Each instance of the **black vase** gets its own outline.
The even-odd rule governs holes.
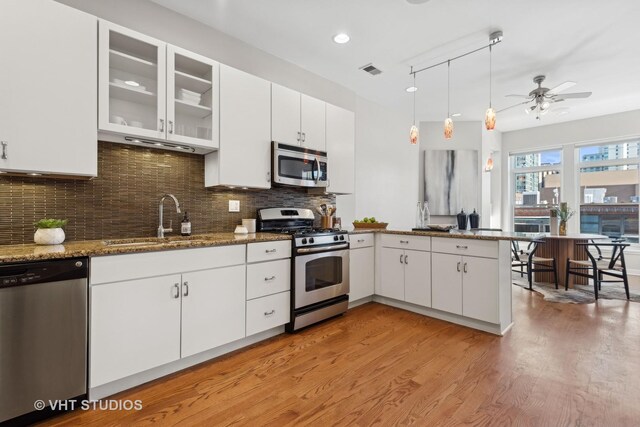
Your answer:
[[[473,212],[473,213],[469,215],[469,218],[470,228],[473,229],[479,228],[480,220],[480,215],[476,212],[475,208]]]
[[[457,214],[457,219],[458,229],[461,230],[465,230],[467,229],[468,215],[464,212],[463,208],[459,214]]]

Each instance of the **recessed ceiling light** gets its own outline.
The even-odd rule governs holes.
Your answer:
[[[459,113],[454,113],[450,116],[453,117],[458,117],[462,116],[462,113],[461,113],[457,112]]]
[[[137,82],[132,80],[129,80],[124,82],[126,84],[133,87],[138,87],[141,85]]]
[[[350,36],[345,33],[339,33],[333,37],[334,42],[340,44],[344,44],[350,41]]]
[[[418,88],[414,86],[410,86],[410,87],[405,88],[406,92],[412,93],[417,91],[418,89]]]

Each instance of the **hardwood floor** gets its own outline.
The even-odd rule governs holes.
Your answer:
[[[582,305],[547,303],[537,294],[513,287],[515,326],[502,338],[378,304],[371,303],[352,310],[344,316],[294,335],[284,335],[112,397],[116,399],[142,399],[141,411],[78,411],[51,420],[47,425],[125,425],[158,423],[170,425],[247,425],[251,426],[322,425],[506,425],[558,426],[563,425],[640,425],[640,304],[623,301],[600,300],[595,304]]]

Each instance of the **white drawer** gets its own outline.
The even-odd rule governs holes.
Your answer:
[[[353,249],[369,247],[374,245],[374,233],[369,233],[367,234],[353,234],[349,236],[350,244],[350,248]]]
[[[276,241],[253,243],[247,245],[247,263],[273,260],[287,258],[291,257],[291,240],[285,240],[283,241]]]
[[[387,234],[380,234],[382,247],[390,247],[394,248],[418,250],[427,251],[431,251],[431,237],[403,235]]]
[[[288,323],[290,319],[290,291],[280,293],[259,298],[247,301],[246,312],[246,335],[248,336]]]
[[[284,259],[275,261],[252,264],[247,265],[247,292],[246,296],[247,300],[274,294],[290,290],[291,283],[290,280],[290,269],[291,263],[290,259]]]
[[[434,237],[432,241],[432,248],[433,252],[448,253],[452,254],[465,255],[489,258],[498,258],[498,241],[465,239],[447,238]]]

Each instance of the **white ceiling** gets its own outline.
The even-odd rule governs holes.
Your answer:
[[[535,87],[531,79],[538,74],[547,74],[546,87],[550,88],[570,79],[578,83],[567,92],[593,91],[591,98],[564,101],[555,108],[564,107],[565,114],[552,111],[539,122],[519,107],[498,115],[497,129],[506,131],[636,109],[640,109],[640,0],[433,0],[416,5],[400,0],[152,0],[157,3],[208,25],[348,88],[365,98],[399,111],[411,121],[413,96],[403,90],[412,83],[409,73],[410,66],[425,67],[488,43],[489,32],[499,29],[504,32],[504,41],[493,49],[493,105],[497,110],[512,105],[518,100],[504,97],[508,94],[526,94]],[[464,114],[458,120],[482,120],[488,103],[489,61],[487,49],[451,63],[451,111]],[[416,100],[418,121],[441,121],[447,116],[446,65],[418,74]],[[345,31],[351,36],[351,43],[337,46],[332,40],[333,35]],[[382,75],[370,76],[358,68],[370,62],[383,71]]]

